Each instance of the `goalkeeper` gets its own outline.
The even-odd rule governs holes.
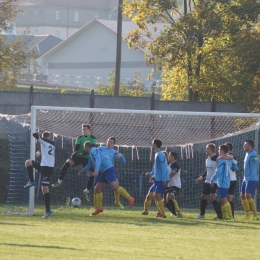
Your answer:
[[[93,145],[97,144],[96,143],[96,138],[92,135],[91,134],[91,128],[89,124],[82,124],[82,136],[78,137],[75,143],[75,148],[73,153],[70,158],[67,159],[62,168],[57,183],[53,184],[52,187],[55,188],[60,187],[61,184],[65,176],[67,171],[70,167],[74,167],[81,164],[84,168],[88,163],[89,155],[85,152],[84,148],[84,144],[87,140],[88,141]],[[84,191],[87,193],[87,200],[89,200],[89,191],[93,185],[94,181],[94,178],[91,167],[87,173],[89,177],[88,179],[87,188],[88,189]]]

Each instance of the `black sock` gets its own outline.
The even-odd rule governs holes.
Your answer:
[[[87,188],[89,190],[93,187],[94,181],[94,176],[90,176],[88,179]]]
[[[207,206],[207,199],[205,200],[201,199],[200,211],[200,215],[205,215],[205,211]]]
[[[50,193],[48,192],[49,193],[45,193],[44,196],[46,211],[46,212],[50,211]]]
[[[170,211],[173,215],[177,216],[176,209],[175,211],[175,206],[173,200],[172,199],[168,201],[170,202],[168,202],[170,207]]]
[[[67,171],[70,167],[70,164],[67,162],[65,162],[61,170],[59,177],[60,180],[64,180],[63,179]]]
[[[234,217],[234,202],[232,201],[228,202],[230,203],[232,213],[233,219]]]
[[[217,200],[213,200],[215,201],[212,201],[213,206],[218,218],[220,217],[220,215],[219,210],[220,212],[219,207],[219,202],[218,204]]]
[[[33,175],[33,166],[28,166],[27,169],[28,174],[30,181],[30,182],[34,182],[35,181]]]
[[[221,219],[222,219],[222,215],[221,204],[219,200],[218,205],[219,214],[218,218]]]
[[[171,209],[168,201],[166,204],[164,204],[168,209],[171,213]]]

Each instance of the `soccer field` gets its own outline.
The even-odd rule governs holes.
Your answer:
[[[259,245],[260,231],[260,221],[241,221],[242,213],[236,215],[236,222],[232,223],[212,220],[215,215],[209,213],[205,220],[195,220],[196,212],[186,211],[183,219],[178,219],[167,214],[168,219],[154,219],[155,211],[151,211],[149,216],[140,216],[140,209],[135,208],[128,210],[106,209],[101,215],[89,217],[93,209],[87,208],[53,208],[53,214],[47,219],[42,219],[42,207],[35,210],[35,216],[12,214],[5,213],[5,207],[0,207],[0,245],[1,259],[237,259],[260,259],[260,249]]]

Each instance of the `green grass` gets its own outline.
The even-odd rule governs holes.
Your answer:
[[[34,217],[21,214],[7,214],[5,207],[0,208],[0,245],[1,259],[120,259],[237,259],[260,259],[259,239],[260,229],[260,221],[240,221],[241,215],[237,215],[237,221],[233,223],[210,220],[215,216],[210,214],[205,220],[195,220],[196,212],[186,211],[182,220],[170,216],[166,219],[154,219],[155,211],[151,211],[149,216],[140,216],[140,209],[134,209],[122,211],[110,208],[99,215],[90,217],[91,208],[53,208],[54,213],[47,219],[42,219],[42,207],[37,206]]]

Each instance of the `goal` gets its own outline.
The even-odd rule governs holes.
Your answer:
[[[97,139],[98,145],[105,145],[108,136],[116,136],[116,148],[126,157],[127,163],[123,165],[115,163],[116,172],[120,185],[126,188],[132,196],[136,197],[136,205],[142,207],[145,196],[150,186],[148,178],[144,176],[145,172],[150,171],[153,165],[153,153],[150,148],[153,138],[160,138],[163,143],[162,150],[168,151],[173,150],[177,152],[179,156],[178,161],[181,167],[182,190],[177,199],[180,207],[186,209],[199,208],[200,196],[202,184],[195,185],[195,179],[205,171],[205,148],[207,143],[214,142],[217,146],[226,142],[232,142],[234,146],[234,153],[240,169],[237,175],[238,183],[234,201],[237,209],[241,209],[239,198],[239,191],[243,173],[243,161],[244,157],[243,144],[246,139],[252,139],[255,143],[258,151],[258,131],[260,114],[203,112],[162,111],[113,109],[85,108],[66,107],[32,106],[30,115],[2,116],[7,127],[10,143],[10,149],[11,163],[9,192],[6,205],[19,205],[29,200],[29,214],[33,216],[35,203],[42,203],[42,196],[39,189],[40,185],[39,174],[35,175],[39,185],[35,188],[30,188],[30,193],[28,198],[28,191],[24,191],[22,187],[27,178],[23,161],[29,158],[35,160],[36,145],[32,133],[36,131],[50,131],[54,135],[56,150],[55,172],[52,178],[52,182],[56,182],[61,168],[63,164],[72,152],[76,138],[81,135],[81,124],[86,123],[91,125],[91,132]],[[87,202],[84,198],[83,191],[87,182],[87,176],[77,177],[78,167],[69,169],[60,189],[51,190],[52,195],[51,200],[52,205],[65,205],[66,200],[76,197],[81,198],[83,206],[93,206],[93,202]],[[106,187],[104,191],[104,206],[113,206],[113,195],[110,189]],[[91,195],[93,199],[93,189]]]

